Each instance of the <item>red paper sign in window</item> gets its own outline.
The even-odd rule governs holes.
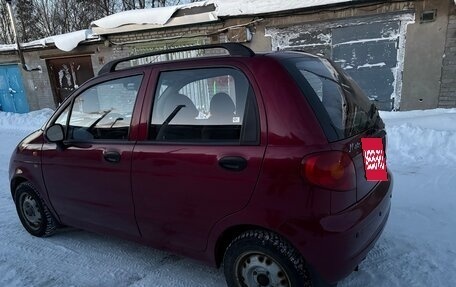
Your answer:
[[[380,138],[362,138],[361,140],[363,152],[364,164],[366,179],[369,181],[387,181],[387,173],[385,155],[382,139]]]

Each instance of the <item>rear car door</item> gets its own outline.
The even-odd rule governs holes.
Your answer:
[[[144,112],[142,121],[147,122],[147,138],[136,145],[133,152],[132,185],[138,225],[145,240],[159,246],[190,251],[204,250],[209,232],[217,221],[244,208],[247,204],[255,187],[260,170],[265,150],[265,134],[260,133],[260,116],[257,97],[251,76],[238,66],[218,66],[214,64],[200,68],[164,64],[151,78],[155,81],[145,102],[145,108],[149,106],[149,112]]]
[[[138,236],[139,232],[134,217],[134,208],[131,192],[131,180],[130,176],[132,153],[135,142],[134,127],[137,120],[134,119],[134,110],[139,109],[141,100],[137,99],[142,92],[140,88],[144,74],[129,74],[119,78],[102,81],[89,86],[65,103],[66,107],[57,115],[53,121],[64,126],[65,134],[64,146],[46,142],[43,147],[42,167],[44,180],[53,206],[65,224],[96,231],[105,230],[129,236]]]

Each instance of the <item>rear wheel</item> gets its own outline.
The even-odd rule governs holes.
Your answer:
[[[41,237],[52,235],[55,231],[57,227],[57,223],[54,218],[34,187],[30,183],[26,182],[21,184],[16,188],[15,199],[16,209],[22,224],[27,231],[34,236]]]
[[[274,233],[260,230],[252,230],[244,233],[235,238],[226,250],[223,263],[226,280],[229,287],[306,287],[312,285],[302,257],[290,244]]]

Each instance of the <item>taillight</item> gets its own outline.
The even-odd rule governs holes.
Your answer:
[[[302,160],[302,168],[301,173],[305,180],[314,185],[328,189],[342,191],[352,190],[356,188],[356,175],[353,161],[347,153],[340,151],[328,151],[309,155]]]

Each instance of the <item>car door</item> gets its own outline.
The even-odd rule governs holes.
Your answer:
[[[151,112],[143,114],[148,124],[148,132],[147,139],[138,143],[133,150],[132,184],[137,222],[145,240],[155,245],[176,250],[200,251],[205,249],[208,234],[216,222],[229,215],[241,210],[246,206],[255,187],[260,170],[265,150],[265,139],[260,132],[260,111],[253,85],[244,71],[236,66],[216,66],[200,68],[172,67],[165,64],[156,73],[155,90],[150,91]]]
[[[66,107],[56,116],[53,122],[64,126],[65,134],[65,140],[63,144],[46,143],[43,145],[42,162],[43,176],[49,196],[53,206],[59,215],[63,223],[73,226],[96,231],[109,231],[130,236],[138,236],[139,232],[134,217],[134,207],[131,192],[131,180],[130,176],[132,153],[135,142],[134,127],[138,122],[134,118],[134,110],[139,109],[141,102],[139,95],[143,92],[140,88],[144,74],[127,75],[111,80],[105,80],[89,86],[65,103]]]

